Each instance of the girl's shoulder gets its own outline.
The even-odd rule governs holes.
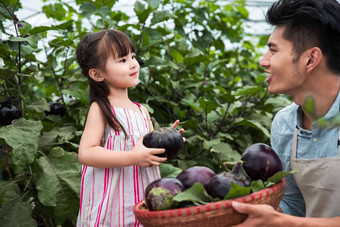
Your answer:
[[[88,112],[87,118],[92,118],[90,117],[99,118],[97,117],[103,118],[104,116],[104,115],[98,103],[96,102],[92,102],[90,105]]]
[[[134,102],[141,110],[149,119],[149,113],[146,107],[140,104],[141,103]]]

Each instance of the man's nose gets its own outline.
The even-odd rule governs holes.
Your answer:
[[[269,51],[267,51],[263,56],[260,61],[260,66],[263,67],[267,67],[271,64],[270,63]]]

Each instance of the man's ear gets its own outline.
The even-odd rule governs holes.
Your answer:
[[[306,51],[306,60],[305,65],[307,72],[310,72],[314,70],[320,63],[323,58],[323,55],[321,49],[317,47],[314,47]]]
[[[96,69],[90,69],[89,72],[89,76],[95,81],[100,82],[104,81],[104,77],[101,72],[100,70]]]

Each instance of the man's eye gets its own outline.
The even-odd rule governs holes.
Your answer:
[[[270,48],[270,50],[269,48],[270,52],[274,53],[272,52],[278,52],[274,49]]]

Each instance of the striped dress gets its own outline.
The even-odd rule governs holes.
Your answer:
[[[149,183],[161,177],[158,167],[142,167],[136,166],[109,168],[97,168],[83,165],[82,169],[82,173],[80,197],[80,208],[77,221],[77,227],[118,226],[142,226],[136,219],[133,213],[133,206],[139,201],[144,199],[144,190]],[[112,107],[113,112],[119,121],[124,127],[128,135],[127,139],[122,131],[117,131],[107,126],[103,138],[102,145],[113,152],[129,152],[134,146],[139,137],[149,132],[149,127],[147,119],[139,104],[135,103],[141,108],[139,112],[133,111],[128,109]]]

